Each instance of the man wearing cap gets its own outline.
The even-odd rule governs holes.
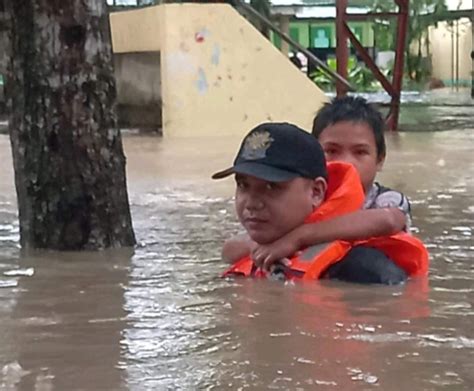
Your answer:
[[[252,239],[259,243],[270,243],[302,224],[307,216],[323,202],[327,186],[326,162],[321,147],[312,135],[291,124],[263,124],[252,130],[244,140],[232,167],[213,175],[212,179],[220,179],[235,173],[236,186],[236,209],[239,220]]]
[[[220,179],[234,174],[236,182],[235,204],[238,218],[252,240],[260,244],[271,243],[302,224],[323,220],[354,211],[360,208],[364,200],[364,194],[357,171],[350,165],[343,163],[333,163],[327,167],[323,151],[318,141],[310,134],[294,125],[286,123],[264,123],[251,130],[243,140],[232,167],[214,174],[212,179]],[[324,276],[358,282],[380,282],[364,272],[363,261],[370,260],[370,266],[386,268],[391,271],[393,283],[398,283],[406,278],[405,272],[394,265],[392,261],[379,251],[365,248],[354,252],[345,247],[347,243],[343,246],[328,244],[324,250],[311,248],[302,251],[297,260],[283,260],[270,271],[270,275],[284,271],[285,278],[312,275],[315,279]],[[248,255],[233,265],[224,275],[241,274],[248,276],[267,275],[266,271],[256,269]],[[331,254],[322,261],[315,256],[319,250]]]

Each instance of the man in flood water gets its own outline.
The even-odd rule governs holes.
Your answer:
[[[294,125],[286,123],[265,123],[256,127],[245,137],[232,167],[212,175],[215,180],[235,174],[236,186],[236,195],[235,199],[238,218],[252,240],[259,244],[271,243],[302,224],[330,218],[359,209],[364,201],[364,194],[357,171],[350,165],[342,163],[332,163],[327,170],[324,153],[318,141],[308,133]],[[347,243],[338,247],[331,244],[327,248],[308,251],[303,250],[297,260],[281,260],[268,272],[257,269],[248,256],[237,262],[227,274],[262,275],[283,275],[287,278],[311,275],[316,278],[325,277],[353,282],[394,284],[402,282],[407,278],[407,274],[382,252],[376,249],[360,246],[342,249]],[[331,185],[328,192],[328,178]]]

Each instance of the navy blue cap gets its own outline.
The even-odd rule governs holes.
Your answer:
[[[265,180],[273,182],[283,182],[299,177],[314,179],[318,177],[327,178],[326,163],[324,153],[321,146],[314,136],[293,124],[285,123],[263,123],[250,131],[244,139],[232,167],[214,174],[212,179],[220,179],[236,173],[247,174]]]

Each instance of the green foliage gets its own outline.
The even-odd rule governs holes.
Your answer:
[[[359,91],[378,91],[381,87],[370,70],[364,66],[358,63],[356,57],[350,56],[348,62],[348,81],[355,86],[356,86]],[[335,83],[333,79],[327,75],[324,71],[318,68],[309,76],[319,87],[325,91],[329,91],[335,89]],[[337,62],[335,58],[329,58],[327,61],[327,65],[331,70],[336,71],[337,67]]]

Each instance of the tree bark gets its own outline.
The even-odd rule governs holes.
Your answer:
[[[125,160],[120,133],[116,126],[115,103],[116,92],[113,71],[108,18],[105,0],[6,0],[11,50],[8,65],[6,89],[10,115],[10,134],[13,156],[19,213],[21,245],[25,248],[43,248],[65,250],[96,249],[134,245],[135,241],[128,202],[125,171]]]

